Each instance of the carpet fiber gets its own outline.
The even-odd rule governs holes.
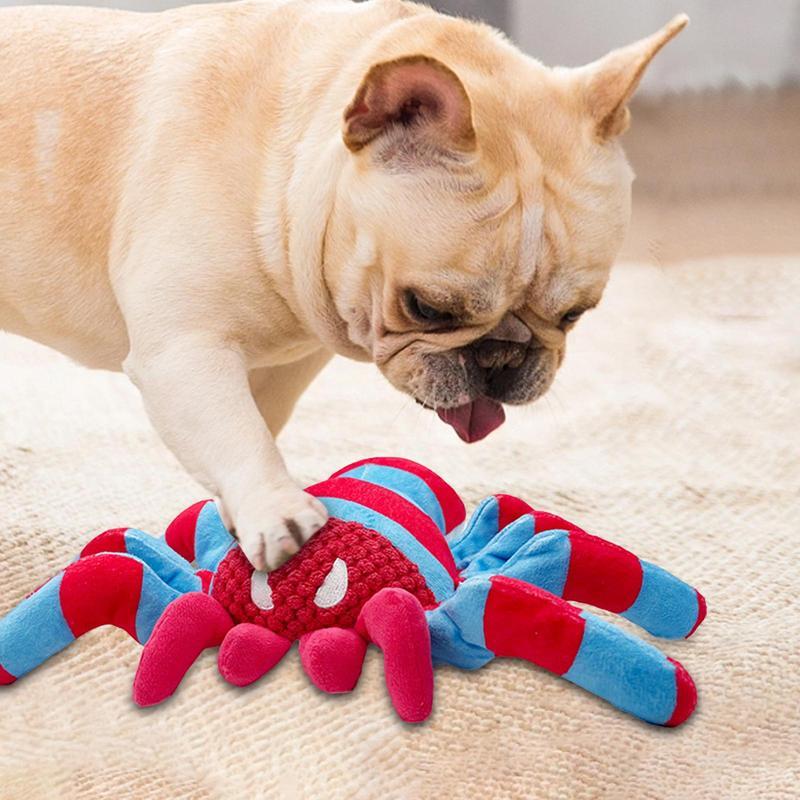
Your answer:
[[[693,673],[701,692],[698,712],[683,729],[665,730],[636,721],[564,681],[523,663],[500,661],[477,673],[438,670],[435,711],[429,723],[410,728],[394,717],[383,687],[380,654],[371,650],[360,685],[351,696],[329,698],[309,686],[293,651],[271,675],[246,691],[230,688],[217,675],[213,654],[201,657],[174,698],[162,707],[142,712],[129,699],[139,647],[118,630],[95,631],[0,696],[0,798],[33,798],[409,798],[617,798],[643,800],[650,798],[797,798],[800,793],[800,623],[798,410],[800,406],[800,262],[776,255],[768,258],[718,258],[666,267],[622,265],[615,272],[603,305],[579,324],[555,389],[541,403],[509,414],[508,424],[487,441],[467,448],[437,419],[391,389],[372,367],[336,361],[304,397],[281,442],[296,477],[312,483],[352,460],[372,454],[397,454],[423,461],[456,485],[471,506],[495,489],[515,493],[616,541],[695,584],[709,600],[709,617],[692,640],[663,645]],[[86,371],[29,342],[3,335],[0,339],[0,614],[70,560],[95,531],[122,524],[160,531],[173,514],[203,495],[151,431],[136,392],[122,376]]]

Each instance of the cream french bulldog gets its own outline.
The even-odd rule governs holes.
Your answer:
[[[124,371],[140,389],[153,424],[187,469],[219,497],[248,557],[258,569],[275,568],[326,522],[325,509],[292,481],[274,441],[301,392],[334,353],[375,363],[391,383],[440,415],[466,442],[483,438],[504,421],[503,404],[529,403],[546,392],[564,356],[566,334],[583,313],[598,303],[628,223],[632,175],[617,138],[628,126],[627,104],[651,58],[688,23],[681,15],[657,33],[580,69],[546,68],[490,28],[397,0],[263,0],[195,6],[158,14],[32,6],[0,10],[0,326],[58,349],[88,366]]]

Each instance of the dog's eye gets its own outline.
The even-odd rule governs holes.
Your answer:
[[[586,311],[583,309],[572,309],[562,316],[559,327],[564,328],[577,322]]]
[[[415,320],[431,323],[451,323],[454,319],[453,315],[439,310],[422,301],[412,290],[406,292],[405,302],[409,313]]]

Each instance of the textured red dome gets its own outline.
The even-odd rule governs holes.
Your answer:
[[[251,599],[251,582],[254,569],[239,548],[233,549],[220,565],[213,581],[212,594],[237,622],[249,622],[266,627],[288,639],[295,639],[307,632],[330,626],[352,627],[364,603],[382,588],[395,587],[404,589],[416,597],[425,608],[436,605],[435,598],[416,566],[389,542],[384,536],[357,523],[332,518],[291,560],[269,575],[273,607],[270,611],[259,608]],[[321,608],[314,602],[317,592],[338,558],[344,561],[347,568],[347,591],[340,602],[329,608]]]

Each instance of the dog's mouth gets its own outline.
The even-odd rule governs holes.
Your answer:
[[[450,425],[464,442],[473,443],[485,438],[505,422],[505,412],[501,403],[496,400],[483,396],[456,407],[435,409],[440,419]],[[419,404],[432,410],[427,404],[417,400]]]

